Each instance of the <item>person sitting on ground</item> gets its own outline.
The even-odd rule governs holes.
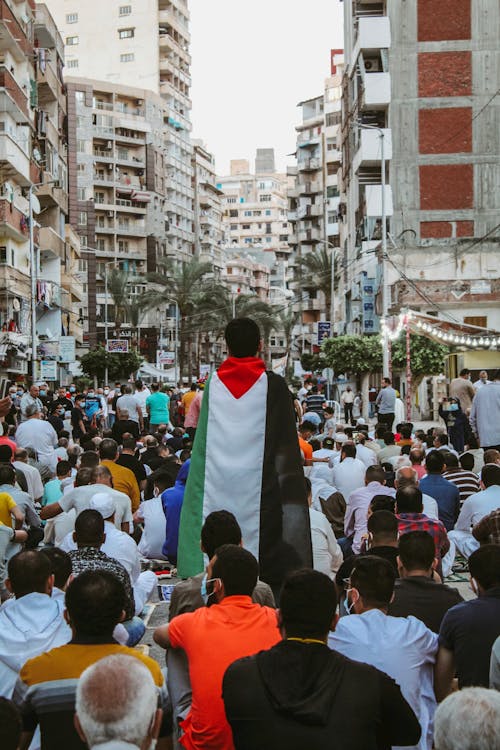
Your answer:
[[[365,479],[365,487],[354,491],[348,496],[344,525],[345,536],[348,538],[353,537],[352,550],[354,554],[358,554],[360,550],[363,536],[367,533],[367,513],[370,502],[374,496],[384,494],[394,498],[396,493],[394,489],[385,486],[385,476],[382,467],[377,465],[366,468]]]
[[[309,421],[304,421],[299,425],[298,430],[299,435],[298,438],[299,446],[304,458],[304,466],[312,466],[313,462],[313,449],[309,441],[316,431],[315,425]]]
[[[412,467],[416,473],[419,480],[423,478],[426,474],[425,466],[422,465],[425,457],[425,451],[420,447],[413,447],[410,452],[409,456],[410,462]]]
[[[478,478],[472,471],[468,471],[460,466],[458,456],[450,452],[444,452],[445,467],[443,473],[444,478],[453,483],[459,489],[460,501],[461,507],[468,497],[480,491],[480,486]]]
[[[340,618],[335,630],[329,634],[328,644],[331,648],[350,658],[376,667],[394,679],[398,684],[404,697],[415,713],[422,729],[422,734],[418,746],[419,750],[432,750],[432,724],[436,703],[434,694],[433,673],[439,637],[414,617],[393,617],[387,614],[394,593],[395,575],[392,565],[386,560],[370,555],[359,557],[351,573],[349,586],[346,593],[346,610],[353,615]]]
[[[440,645],[436,668],[436,696],[439,702],[451,692],[453,677],[457,675],[459,689],[470,686],[489,686],[490,659],[493,645],[500,632],[500,547],[496,545],[484,545],[469,557],[469,567],[472,589],[478,598],[456,605],[445,614],[440,628],[439,641]]]
[[[391,458],[395,456],[399,456],[401,453],[401,447],[395,444],[395,438],[394,434],[390,431],[386,430],[383,434],[383,439],[385,446],[378,452],[377,459],[381,465],[382,464],[387,461]]]
[[[464,503],[454,529],[449,532],[449,537],[463,556],[467,558],[479,547],[479,543],[472,533],[472,528],[490,513],[500,508],[500,467],[495,464],[485,464],[481,472],[481,491],[471,495]]]
[[[27,532],[23,529],[17,530],[12,528],[12,525],[6,525],[0,522],[0,604],[9,599],[11,595],[5,584],[7,576],[7,561],[17,552],[21,550],[20,545],[26,542],[28,538]]]
[[[64,480],[72,481],[71,476],[71,466],[69,461],[62,460],[58,462],[56,469],[56,477],[45,484],[43,495],[42,504],[44,506],[57,502],[62,498],[66,481]]]
[[[398,522],[395,516],[393,502],[391,509],[380,509],[383,502],[387,504],[392,500],[388,497],[381,495],[376,497],[371,501],[367,525],[367,531],[366,550],[361,551],[358,555],[352,555],[344,560],[335,577],[336,588],[341,606],[341,614],[345,614],[344,599],[347,581],[360,556],[368,554],[386,559],[393,567],[396,575],[398,571],[397,563],[398,553]]]
[[[137,422],[129,418],[129,413],[128,409],[122,408],[119,417],[115,422],[112,429],[112,438],[116,441],[118,445],[122,445],[123,441],[124,435],[127,434],[137,440],[138,440],[140,435],[139,426]]]
[[[480,545],[487,544],[495,544],[500,545],[500,507],[483,518],[472,528],[472,536],[478,541]]]
[[[332,476],[332,483],[347,501],[351,493],[365,485],[365,480],[366,468],[363,462],[356,457],[356,447],[354,443],[350,442],[343,442],[340,454],[340,462],[336,464],[335,459],[329,461],[329,466],[333,469]]]
[[[154,496],[150,499],[143,501],[134,515],[134,523],[142,525],[142,532],[141,537],[138,543],[138,549],[143,558],[161,560],[167,560],[162,551],[165,540],[165,518],[161,496],[164,491],[173,486],[173,481],[171,475],[164,472],[155,472],[154,485]]]
[[[395,584],[394,598],[389,606],[388,614],[397,617],[405,617],[412,615],[418,618],[433,632],[438,633],[443,618],[447,610],[464,600],[457,590],[448,586],[436,580],[435,573],[438,563],[435,553],[434,540],[428,532],[422,531],[415,531],[402,535],[399,541],[399,549],[398,564],[399,578]]]
[[[129,469],[116,463],[119,456],[118,451],[118,446],[115,440],[109,439],[104,439],[99,446],[99,453],[102,465],[106,466],[112,474],[114,488],[119,491],[130,497],[132,513],[136,511],[140,503],[140,489],[136,478],[133,472]]]
[[[347,658],[326,646],[329,629],[335,628],[337,602],[333,583],[328,577],[316,571],[302,570],[289,574],[283,585],[280,600],[279,623],[282,641],[269,650],[235,661],[225,672],[222,689],[226,715],[231,726],[235,750],[273,750],[278,747],[290,750],[333,747],[332,737],[336,750],[416,745],[421,733],[419,723],[395,681],[377,669]]]
[[[13,460],[14,454],[10,446],[11,445],[0,445],[0,465],[13,465]],[[14,467],[16,475],[16,482],[20,489],[25,492],[28,492],[28,485],[26,477],[22,469]]]
[[[498,691],[475,687],[471,687],[452,693],[438,706],[435,716],[435,727],[434,732],[435,750],[500,750],[500,695]]]
[[[396,494],[396,509],[399,537],[406,533],[414,531],[425,531],[431,535],[434,541],[435,549],[435,557],[439,560],[437,570],[441,577],[443,573],[443,559],[450,549],[450,542],[445,528],[440,520],[432,519],[423,513],[423,502],[420,488],[413,486],[408,486],[398,490]],[[446,566],[446,576],[451,569],[451,561]]]
[[[19,671],[26,660],[54,647],[67,643],[71,637],[71,633],[63,617],[64,603],[51,597],[54,581],[49,560],[42,552],[29,550],[20,552],[10,559],[8,566],[7,588],[16,598],[5,603],[0,610],[0,695],[10,699]]]
[[[27,420],[21,423],[16,431],[16,442],[19,447],[26,448],[31,448],[36,451],[39,462],[46,467],[54,474],[57,462],[57,457],[54,450],[57,446],[58,437],[56,432],[50,423],[42,419],[42,414],[34,403],[26,408],[26,414]]]
[[[418,487],[419,485],[418,475],[412,466],[406,467],[397,468],[395,476],[394,485],[396,490],[411,486]],[[439,511],[438,506],[434,498],[426,494],[422,494],[423,509],[423,513],[430,518],[438,520],[439,516]]]
[[[93,449],[88,448],[80,455],[79,460],[78,468],[88,468],[95,469],[99,464],[99,456],[97,452]]]
[[[343,553],[333,533],[331,526],[326,517],[321,511],[315,510],[312,506],[312,498],[311,483],[309,479],[305,478],[309,508],[310,518],[311,537],[313,556],[313,569],[322,572],[333,579],[343,560]]]
[[[250,600],[258,579],[258,563],[251,553],[237,545],[224,545],[219,547],[207,566],[207,573],[202,588],[202,594],[213,601],[212,606],[200,608],[193,612],[177,616],[167,625],[158,627],[154,634],[154,641],[164,648],[183,648],[187,655],[192,689],[192,702],[190,711],[180,725],[183,732],[182,745],[186,748],[206,747],[208,742],[219,750],[231,750],[233,746],[232,733],[224,712],[222,697],[222,681],[226,668],[238,658],[251,655],[276,644],[280,639],[275,610],[255,604]]]
[[[137,444],[136,439],[125,434],[122,441],[122,449],[119,457],[116,462],[119,465],[130,469],[134,474],[141,491],[143,491],[146,483],[146,472],[143,465],[136,456],[137,450]]]
[[[458,457],[458,454],[450,443],[449,436],[443,432],[439,432],[434,435],[432,446],[433,447],[429,449],[429,453],[431,451],[450,452],[456,454]]]
[[[66,594],[66,608],[65,617],[71,629],[72,639],[67,645],[52,649],[24,664],[16,684],[13,698],[21,711],[23,722],[23,747],[28,747],[36,727],[40,725],[41,741],[41,750],[52,750],[57,747],[66,750],[82,750],[88,746],[79,739],[74,723],[74,707],[77,685],[82,672],[89,666],[109,655],[124,654],[141,661],[149,670],[157,687],[161,690],[161,700],[165,699],[163,675],[156,661],[138,651],[118,644],[113,637],[114,628],[124,617],[126,597],[122,583],[114,574],[104,570],[89,570],[77,576],[69,585]]]
[[[16,472],[16,480],[19,484],[19,476],[24,477],[26,483],[26,487],[25,491],[29,494],[35,504],[41,503],[44,489],[44,485],[42,479],[39,469],[29,463],[29,454],[27,449],[21,448],[16,448],[12,465]],[[25,488],[20,484],[21,489]]]
[[[399,432],[400,438],[397,445],[401,447],[406,446],[411,446],[413,442],[412,437],[412,429],[411,425],[407,424],[402,424]]]
[[[377,464],[377,455],[371,450],[366,445],[371,442],[368,438],[362,431],[358,432],[356,451],[356,458],[362,461],[367,468],[376,464]]]
[[[460,508],[460,496],[458,488],[452,483],[445,479],[442,474],[445,466],[443,451],[431,450],[426,457],[426,462],[427,476],[422,479],[419,484],[421,491],[429,495],[435,499],[438,505],[439,517],[448,532],[453,529],[459,514]]]
[[[158,693],[150,670],[136,658],[123,654],[117,654],[105,657],[86,669],[81,675],[77,685],[75,705],[75,725],[81,739],[91,750],[111,745],[117,750],[121,747],[131,750],[140,750],[153,747],[159,733],[162,719],[162,710],[158,708]]]
[[[158,454],[158,440],[152,435],[146,435],[143,440],[144,449],[140,455],[140,460],[143,465],[148,467],[152,472],[159,467],[162,460]]]
[[[181,467],[177,476],[174,486],[167,489],[162,493],[161,498],[165,522],[165,540],[162,549],[163,556],[167,558],[175,566],[177,562],[177,554],[179,539],[179,530],[180,520],[186,484],[188,478],[190,467],[190,462],[188,459]]]
[[[60,599],[64,605],[64,602],[66,589],[73,577],[73,571],[71,558],[69,554],[56,547],[44,547],[43,554],[50,560],[52,574],[54,577],[54,585],[51,595],[53,599]]]
[[[10,496],[17,507],[23,513],[23,527],[28,533],[27,548],[35,548],[43,538],[43,534],[41,520],[36,510],[32,499],[28,493],[21,490],[16,486],[16,474],[13,466],[9,464],[0,464],[0,494],[6,494]]]

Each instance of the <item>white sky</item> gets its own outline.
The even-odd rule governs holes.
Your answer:
[[[202,139],[216,158],[216,168],[219,175],[229,174],[229,159],[248,158],[253,171],[256,147],[275,147],[276,167],[281,170],[295,161],[286,155],[295,151],[295,126],[299,121],[298,102],[321,94],[330,69],[330,49],[342,48],[343,32],[342,22],[343,4],[340,0],[190,0],[192,65],[193,137]]]

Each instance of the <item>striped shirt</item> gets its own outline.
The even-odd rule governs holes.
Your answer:
[[[453,483],[458,488],[460,497],[460,505],[471,495],[481,490],[478,476],[472,472],[460,468],[454,467],[443,472],[443,476],[449,481]]]
[[[112,642],[82,642],[76,640],[29,660],[22,668],[14,690],[13,700],[21,711],[24,731],[32,732],[39,723],[41,734],[41,750],[82,750],[88,746],[79,739],[73,723],[76,689],[79,677],[86,668],[105,657],[114,654],[123,654],[132,656],[143,662],[150,671],[163,699],[164,697],[163,675],[157,662],[135,650]]]

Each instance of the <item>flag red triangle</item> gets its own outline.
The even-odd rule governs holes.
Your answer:
[[[233,396],[234,398],[238,399],[251,389],[265,370],[265,364],[259,357],[245,357],[241,358],[233,357],[229,357],[222,363],[217,372],[219,378]]]

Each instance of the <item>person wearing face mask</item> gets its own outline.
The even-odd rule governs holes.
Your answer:
[[[436,697],[440,702],[451,692],[453,677],[457,675],[459,689],[471,686],[489,687],[490,660],[493,646],[500,633],[500,545],[487,544],[475,551],[469,558],[469,569],[472,589],[477,598],[457,605],[448,610],[442,622],[439,635],[439,650],[436,667]]]
[[[344,603],[349,616],[340,618],[335,630],[328,636],[328,644],[330,648],[353,660],[374,666],[396,681],[400,687],[403,696],[414,711],[422,730],[420,742],[412,747],[421,750],[431,750],[433,739],[432,725],[436,704],[434,692],[433,673],[438,647],[438,636],[415,617],[393,617],[386,614],[393,598],[396,575],[393,566],[386,560],[370,555],[359,557],[351,573]]]
[[[31,385],[29,391],[23,394],[20,400],[20,421],[24,423],[27,419],[26,411],[28,406],[36,405],[38,413],[43,413],[43,405],[41,399],[39,398],[40,392],[40,388],[36,385]]]
[[[163,556],[175,565],[177,561],[177,550],[178,546],[180,518],[184,497],[185,489],[191,463],[188,459],[181,467],[177,475],[174,486],[167,489],[161,494],[161,498],[166,525],[165,540],[162,549]]]
[[[449,439],[455,450],[461,453],[464,451],[465,439],[466,434],[471,432],[470,425],[466,416],[462,410],[459,398],[451,398],[445,399],[439,406],[439,413],[446,425]]]
[[[71,420],[73,439],[76,442],[80,440],[86,433],[89,425],[84,409],[85,405],[85,396],[82,394],[78,394],[75,399],[75,405],[71,412]]]

